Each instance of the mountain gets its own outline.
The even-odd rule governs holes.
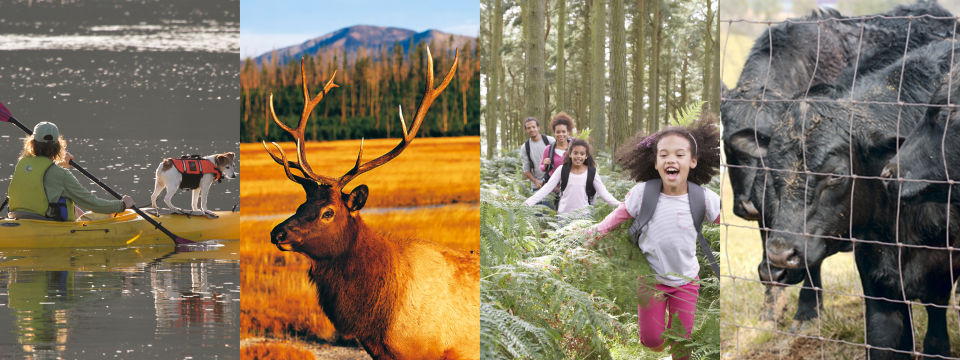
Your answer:
[[[465,43],[475,41],[474,37],[459,35],[454,35],[431,29],[420,33],[405,29],[364,25],[358,25],[341,29],[307,41],[301,44],[280,49],[262,54],[254,58],[256,64],[261,65],[270,61],[275,53],[279,64],[284,64],[293,59],[300,59],[306,54],[315,56],[321,48],[335,49],[342,54],[345,49],[349,55],[350,60],[354,58],[361,47],[365,48],[368,54],[378,54],[381,44],[389,50],[394,44],[399,42],[406,54],[409,50],[411,38],[415,47],[421,41],[428,45],[433,41],[434,47],[438,47],[453,36],[453,47],[462,48]],[[439,52],[439,48],[431,48],[432,53]]]

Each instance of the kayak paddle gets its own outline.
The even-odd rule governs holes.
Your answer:
[[[162,226],[137,207],[133,205],[132,209],[144,219],[168,236],[178,245],[197,243],[194,241],[177,236]],[[111,188],[72,160],[68,163],[117,199],[122,199],[121,195],[117,193]],[[33,131],[25,126],[12,116],[7,108],[0,102],[0,121],[12,123],[29,135],[33,135]]]

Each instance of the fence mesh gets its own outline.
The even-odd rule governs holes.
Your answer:
[[[877,166],[890,160],[862,143],[887,129],[886,137],[894,137],[892,159],[899,161],[903,139],[910,137],[928,109],[955,109],[950,97],[959,68],[952,45],[944,75],[924,80],[932,82],[925,92],[916,93],[915,84],[925,79],[909,73],[920,48],[942,42],[955,43],[959,17],[923,15],[894,16],[876,15],[851,17],[816,16],[782,21],[720,19],[726,30],[721,36],[721,51],[726,58],[734,26],[764,29],[753,48],[754,60],[766,57],[767,62],[745,60],[746,66],[763,75],[722,93],[725,149],[732,147],[732,132],[752,129],[754,135],[744,140],[755,152],[733,150],[739,158],[732,162],[729,148],[723,175],[723,186],[735,189],[721,193],[725,208],[734,201],[750,200],[760,220],[744,220],[725,210],[722,217],[724,315],[721,320],[724,358],[864,358],[926,357],[956,360],[960,352],[958,312],[960,308],[950,295],[954,294],[955,265],[960,259],[956,241],[958,208],[950,200],[955,182],[950,176],[951,150],[960,155],[960,144],[949,142],[949,118],[937,139],[924,145],[939,150],[941,158],[922,165],[943,167],[945,179],[904,178],[901,171],[883,177]],[[791,254],[777,263],[794,265],[808,279],[824,275],[823,285],[765,281],[758,278],[758,270],[773,273],[779,269],[769,261],[757,266],[760,253],[767,260],[772,239],[793,239]],[[846,122],[845,142],[835,148],[847,148],[846,164],[838,163],[836,171],[817,171],[824,168],[822,150],[812,146],[829,122]],[[903,185],[913,183],[948,185],[943,199],[921,205],[906,203],[901,197]],[[865,49],[879,21],[906,33],[903,46]],[[802,290],[822,292],[822,297],[806,297],[818,310],[816,318],[801,323],[791,320],[798,308],[792,294]],[[825,262],[811,263],[808,256],[822,242],[846,249]],[[839,67],[852,76],[836,78],[850,83],[831,83],[828,91],[819,91],[816,86],[824,83],[822,72]],[[942,34],[910,34],[920,23],[949,22],[952,28]],[[855,46],[850,57],[838,57],[824,46],[835,46],[838,37]],[[774,43],[788,38],[776,32],[804,28],[816,39],[790,38],[791,44]],[[861,54],[876,58],[900,58],[868,72],[859,68],[863,63],[877,67]],[[804,66],[808,76],[795,76],[788,83],[778,74]],[[767,237],[765,249],[757,252],[756,240],[742,241],[742,237],[762,234]],[[949,352],[938,354],[945,346],[932,340],[941,337],[943,326],[949,335]],[[793,149],[799,166],[781,167],[783,157]],[[751,106],[751,117],[726,109],[736,103]],[[887,315],[902,313],[907,312],[899,330]],[[877,213],[887,213],[892,222],[870,223]],[[861,80],[886,74],[886,86]],[[828,226],[820,221],[830,209],[837,210]],[[835,25],[841,24],[858,31],[837,34]],[[911,42],[911,35],[936,39],[923,43]],[[813,109],[819,104],[840,110],[832,113]],[[947,96],[945,103],[932,103],[935,94]],[[872,238],[856,238],[858,234],[889,234]],[[859,271],[867,272],[862,280],[853,262],[859,256]],[[722,60],[721,75],[728,71],[726,59]],[[896,261],[873,263],[867,260],[879,258]],[[838,194],[850,200],[846,204],[831,195]],[[797,125],[785,124],[787,118],[801,122]],[[890,121],[895,121],[895,132],[889,133]],[[797,149],[773,146],[795,144]],[[871,115],[884,110],[883,119]],[[813,54],[799,50],[812,46]],[[878,198],[857,198],[865,193]],[[877,191],[879,182],[883,188],[897,190]],[[803,226],[786,226],[799,221]],[[915,101],[918,96],[931,101]],[[790,262],[791,255],[801,259]]]

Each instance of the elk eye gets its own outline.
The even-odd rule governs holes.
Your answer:
[[[323,213],[323,218],[326,219],[332,218],[334,216],[334,212],[332,210],[328,210]]]

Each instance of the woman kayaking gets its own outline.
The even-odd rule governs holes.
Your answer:
[[[121,212],[135,205],[131,197],[124,195],[121,200],[102,200],[82,186],[73,174],[67,169],[74,157],[66,151],[66,142],[59,134],[58,128],[53,123],[41,122],[34,129],[34,135],[27,137],[24,141],[23,150],[16,166],[8,191],[10,210],[8,218],[42,218],[61,221],[75,221],[83,214],[81,210],[75,208],[74,204],[96,213],[107,214]]]

